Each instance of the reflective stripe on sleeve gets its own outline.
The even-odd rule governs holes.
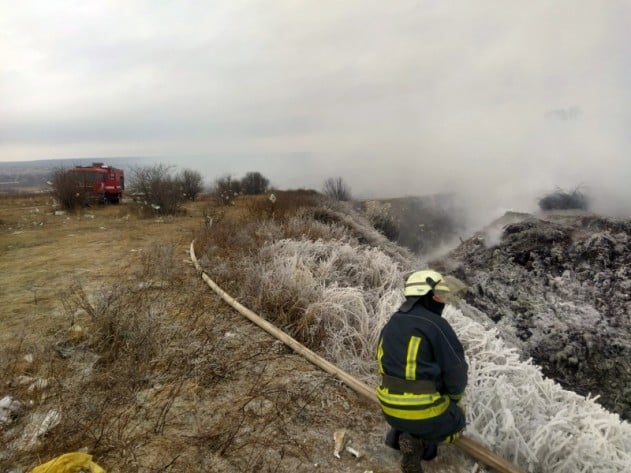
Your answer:
[[[383,340],[382,338],[379,342],[377,350],[377,356],[378,370],[379,374],[383,374],[384,372],[382,363],[383,353],[384,355],[383,346]]]
[[[421,341],[421,337],[412,336],[408,343],[406,359],[406,364],[405,379],[410,380],[416,380],[417,359],[418,353],[420,347]]]

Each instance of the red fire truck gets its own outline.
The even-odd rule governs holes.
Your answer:
[[[104,165],[105,163],[95,162],[90,165],[83,165],[74,167],[68,170],[76,179],[79,186],[91,200],[95,200],[106,203],[119,203],[123,195],[124,187],[124,170]]]

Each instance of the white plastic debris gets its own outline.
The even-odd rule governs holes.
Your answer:
[[[44,435],[59,424],[61,420],[61,413],[58,411],[53,409],[48,411],[40,425],[37,434],[39,438]]]
[[[7,395],[0,399],[0,426],[6,426],[12,423],[14,419],[18,416],[22,409],[22,403],[16,400],[12,397]]]
[[[361,458],[363,455],[363,453],[349,445],[350,446],[346,446],[345,450],[352,455],[357,459]]]
[[[31,383],[27,389],[27,391],[31,392],[35,391],[39,391],[43,390],[48,387],[49,383],[48,379],[41,378],[37,378]]]
[[[30,418],[30,422],[26,427],[21,438],[16,445],[17,448],[24,451],[32,449],[37,443],[39,439],[59,424],[61,420],[61,413],[56,410],[52,409],[45,413],[34,413]]]

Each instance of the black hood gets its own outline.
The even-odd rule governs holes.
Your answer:
[[[441,316],[445,305],[444,303],[438,302],[433,299],[434,294],[432,290],[423,296],[406,297],[406,301],[402,304],[398,311],[402,312],[407,313],[418,303],[426,309],[435,314]]]

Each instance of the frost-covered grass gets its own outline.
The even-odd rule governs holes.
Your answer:
[[[631,471],[631,424],[621,421],[618,415],[608,412],[591,398],[586,398],[565,390],[557,383],[543,376],[539,368],[529,362],[520,362],[518,353],[506,345],[494,329],[488,330],[480,324],[466,317],[457,309],[448,307],[444,315],[454,328],[463,343],[469,362],[470,383],[466,390],[467,434],[482,440],[499,453],[532,472],[572,473],[577,472],[611,472],[621,473]]]
[[[247,265],[252,270],[247,273],[244,286],[245,292],[254,296],[253,303],[277,324],[310,346],[320,350],[332,362],[363,377],[369,376],[374,370],[372,354],[376,346],[380,328],[390,314],[393,306],[401,301],[401,285],[403,278],[398,265],[378,249],[365,246],[354,246],[348,241],[296,240],[284,239],[263,247],[258,256]]]

